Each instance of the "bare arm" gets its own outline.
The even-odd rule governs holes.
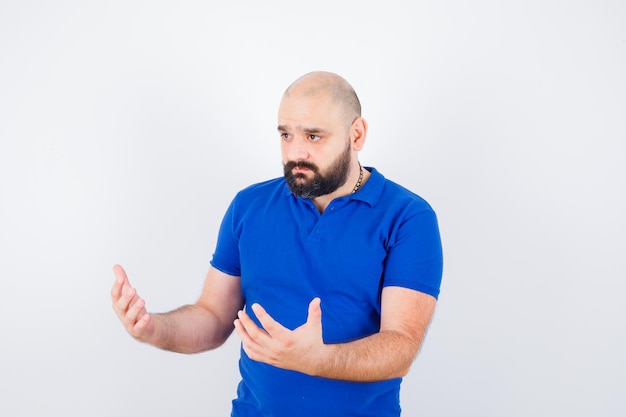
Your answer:
[[[138,340],[163,349],[184,353],[195,353],[216,348],[224,343],[234,328],[232,322],[243,303],[239,278],[231,276],[211,267],[208,272],[201,297],[195,304],[184,306],[168,313],[152,314],[147,312],[144,301],[130,284],[125,272],[121,266],[117,265],[114,268],[116,279],[111,291],[113,307],[118,317],[130,334]]]
[[[412,363],[417,355],[433,313],[436,302],[434,297],[420,292],[398,287],[388,287],[383,290],[382,299],[381,327],[380,332],[369,337],[344,344],[328,345],[327,361],[323,361],[320,373],[327,377],[363,381],[373,381],[405,376],[408,372]]]
[[[253,309],[265,330],[258,328],[255,324],[244,312],[240,312],[235,324],[236,329],[242,340],[244,349],[250,358],[282,368],[333,379],[362,382],[383,380],[406,375],[420,347],[433,313],[436,302],[434,297],[420,292],[398,287],[385,287],[382,294],[381,328],[379,333],[349,343],[333,344],[324,344],[322,338],[321,310],[319,299],[313,300],[309,306],[309,315],[306,323],[292,331],[285,328],[269,316],[261,306],[254,304]]]

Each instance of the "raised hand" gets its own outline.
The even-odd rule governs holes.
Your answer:
[[[322,336],[322,328],[320,298],[316,298],[309,304],[307,321],[293,331],[286,328],[275,320],[258,304],[252,304],[252,309],[262,325],[263,329],[259,328],[256,324],[243,310],[239,312],[238,318],[235,322],[235,328],[241,339],[243,348],[247,355],[252,359],[285,369],[296,370],[308,374],[315,375],[318,369],[325,363],[326,351]]]
[[[128,332],[136,339],[145,342],[149,342],[154,333],[154,325],[152,322],[152,316],[147,311],[145,307],[145,302],[138,294],[135,288],[131,286],[125,271],[120,265],[115,265],[113,269],[116,278],[113,286],[111,290],[111,295],[113,308],[116,314]]]

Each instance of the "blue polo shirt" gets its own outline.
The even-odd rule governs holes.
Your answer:
[[[367,168],[372,175],[358,192],[332,201],[321,215],[311,200],[294,197],[282,177],[251,186],[239,192],[227,210],[220,229],[217,245],[211,264],[220,271],[240,277],[247,313],[256,320],[249,306],[260,303],[273,318],[288,328],[295,329],[306,321],[308,304],[315,296],[321,299],[323,338],[325,343],[347,342],[377,333],[380,325],[380,300],[382,288],[386,286],[399,286],[423,292],[438,298],[442,272],[442,251],[436,215],[427,202],[417,195],[387,179],[373,168]],[[233,417],[296,416],[368,416],[377,417],[396,416],[400,414],[399,398],[400,378],[371,383],[357,383],[314,377],[253,361],[241,350],[240,366],[242,380],[238,388],[238,398],[233,401]]]

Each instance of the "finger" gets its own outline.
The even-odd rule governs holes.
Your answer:
[[[244,329],[238,319],[235,328],[242,342],[241,345],[243,350],[247,356],[251,359],[256,361],[260,361],[260,356],[256,354],[258,345],[250,339]]]
[[[137,337],[141,336],[145,331],[146,328],[149,324],[151,320],[151,315],[147,313],[146,313],[141,316],[141,317],[135,324],[132,329],[132,333]]]
[[[115,281],[111,291],[111,295],[113,300],[117,300],[130,286],[130,282],[129,281],[126,273],[124,269],[119,265],[114,265],[113,269],[115,276]]]
[[[256,324],[244,310],[240,310],[237,315],[240,325],[249,333],[252,331],[256,330],[260,330],[258,326]]]
[[[235,329],[237,333],[242,340],[242,343],[247,344],[245,343],[252,342],[252,341],[245,328],[241,321],[242,320],[238,318],[233,321],[235,322],[234,323]]]
[[[276,334],[282,332],[287,331],[287,329],[271,317],[266,311],[260,304],[255,303],[251,307],[258,319],[261,324],[267,333],[272,334]]]
[[[113,300],[117,300],[121,296],[123,289],[124,283],[128,283],[128,279],[124,270],[120,265],[115,265],[113,268],[115,279],[113,286],[111,290],[111,296]]]
[[[145,302],[142,298],[136,297],[137,299],[132,302],[125,316],[127,321],[131,326],[135,326],[142,318],[146,313]]]
[[[322,314],[321,307],[321,300],[319,297],[315,297],[310,303],[308,309],[308,315],[307,322],[319,322],[321,319]]]
[[[127,312],[130,307],[131,303],[137,296],[137,292],[134,288],[124,285],[121,295],[115,304],[116,309],[120,312],[124,314]]]
[[[259,327],[250,317],[244,310],[240,310],[238,314],[238,318],[240,323],[246,332],[249,338],[259,343],[266,343],[263,341],[270,337],[269,336],[268,333]]]
[[[245,352],[251,359],[255,360],[259,360],[261,359],[258,353],[261,349],[261,346],[254,340],[250,336],[242,322],[238,317],[234,322],[235,329],[242,342],[242,347]]]
[[[141,299],[134,288],[128,288],[122,295],[118,301],[112,306],[118,317],[129,331],[136,323],[136,322],[141,316],[140,314],[142,310],[145,311],[145,303],[138,305],[136,310],[132,310]]]
[[[113,269],[116,279],[116,281],[124,283],[128,283],[128,278],[126,273],[124,269],[121,265],[114,265]]]

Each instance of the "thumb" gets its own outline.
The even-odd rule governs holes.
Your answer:
[[[319,297],[315,297],[310,303],[308,309],[308,316],[307,321],[310,322],[314,321],[318,322],[321,321],[322,312],[321,309],[321,300]]]
[[[129,283],[126,272],[125,271],[121,265],[117,264],[113,266],[113,270],[116,278],[116,281],[121,284],[127,283],[128,284]]]

